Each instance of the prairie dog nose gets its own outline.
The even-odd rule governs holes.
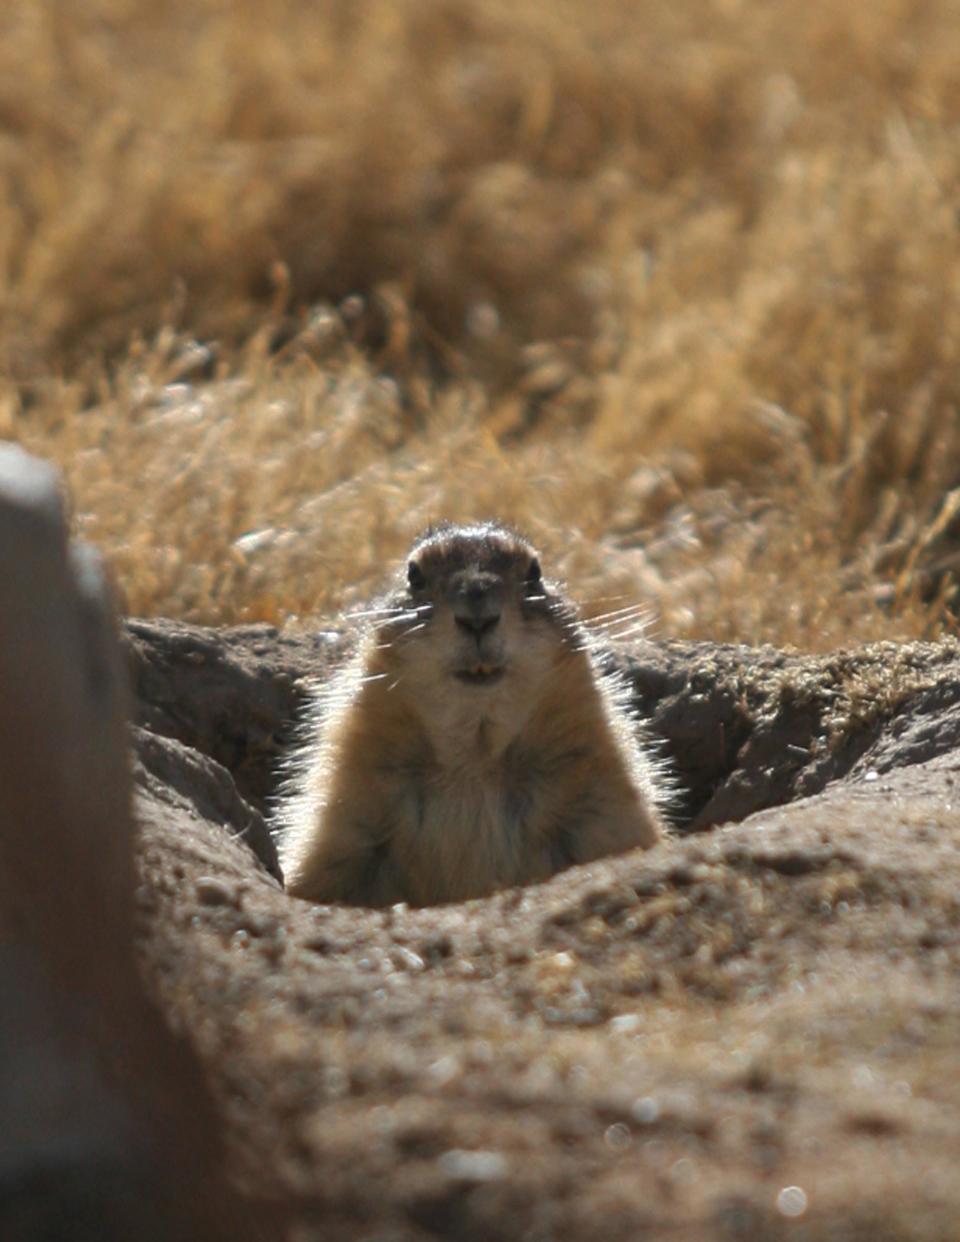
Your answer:
[[[477,571],[466,571],[458,576],[453,584],[452,605],[455,621],[459,627],[472,634],[478,639],[495,628],[501,617],[502,607],[500,581],[496,575]]]

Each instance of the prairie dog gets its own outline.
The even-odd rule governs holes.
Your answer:
[[[356,654],[315,700],[306,744],[293,763],[288,795],[278,811],[281,859],[289,893],[316,902],[382,906],[402,902],[418,906],[476,898],[506,887],[536,883],[573,864],[656,843],[664,830],[656,807],[655,766],[643,750],[624,684],[598,670],[587,632],[560,590],[543,579],[535,550],[524,538],[497,523],[431,528],[412,546],[403,583],[374,612]]]

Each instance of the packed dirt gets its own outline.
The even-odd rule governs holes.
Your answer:
[[[960,644],[882,645],[825,656],[675,642],[609,655],[629,672],[675,778],[674,837],[656,848],[570,871],[544,885],[454,907],[379,911],[311,907],[284,895],[263,813],[309,676],[324,676],[342,646],[338,633],[284,634],[265,626],[216,631],[169,622],[127,622],[125,643],[136,697],[141,951],[147,983],[174,1026],[198,1049],[225,1124],[233,1178],[252,1199],[269,1203],[297,1238],[614,1239],[622,1238],[943,1240],[960,1235],[958,1036],[960,931]]]

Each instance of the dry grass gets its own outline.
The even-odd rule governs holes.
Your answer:
[[[531,530],[555,568],[600,610],[637,599],[648,601],[661,633],[825,647],[853,639],[937,634],[953,623],[960,549],[960,145],[960,32],[953,0],[811,0],[801,7],[760,0],[509,0],[371,0],[367,3],[229,0],[41,0],[0,10],[0,429],[65,467],[80,529],[108,552],[131,611],[219,621],[324,614],[368,593],[417,528],[432,517],[498,514]]]

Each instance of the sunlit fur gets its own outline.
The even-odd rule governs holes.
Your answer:
[[[290,790],[279,811],[282,862],[289,892],[312,901],[380,905],[405,901],[419,906],[483,896],[501,888],[540,881],[575,863],[655,843],[662,833],[651,762],[642,746],[624,683],[598,670],[587,632],[564,597],[532,570],[536,552],[523,538],[498,524],[432,529],[416,543],[410,555],[414,585],[404,586],[371,612],[355,658],[315,697],[305,745],[291,767]],[[483,581],[500,618],[478,637],[456,622],[456,593],[463,581]]]

